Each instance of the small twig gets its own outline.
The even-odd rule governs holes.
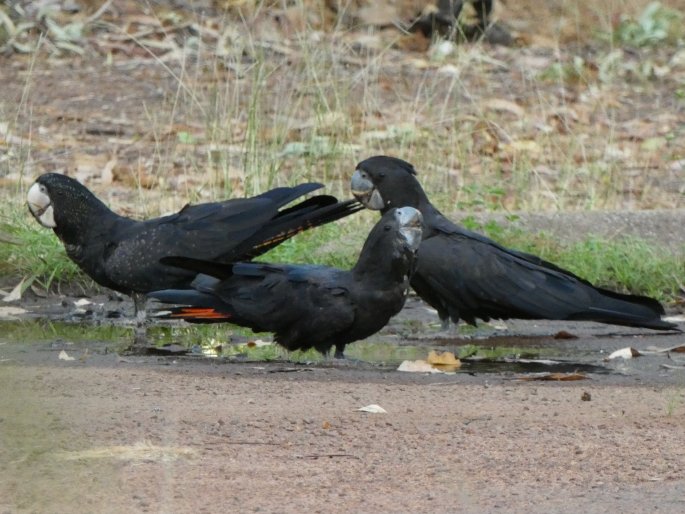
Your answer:
[[[359,456],[348,454],[313,454],[309,455],[300,455],[295,458],[302,459],[317,459],[325,457],[331,458],[335,458],[342,457],[351,458],[361,460]]]
[[[294,368],[280,368],[267,370],[268,373],[282,373],[297,372],[301,372],[314,371],[314,369],[312,368],[296,368],[292,367]]]
[[[238,445],[263,445],[280,446],[283,444],[281,443],[272,442],[252,441],[226,441],[225,444]]]

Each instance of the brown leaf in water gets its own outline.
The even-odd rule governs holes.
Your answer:
[[[563,330],[561,330],[555,334],[553,338],[559,340],[578,339],[578,336],[575,335],[567,331]]]

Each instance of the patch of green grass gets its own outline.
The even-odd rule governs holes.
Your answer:
[[[0,213],[0,232],[9,236],[17,243],[0,242],[0,277],[24,278],[26,287],[34,280],[47,289],[55,283],[71,283],[78,282],[84,285],[92,285],[92,281],[84,275],[68,257],[62,244],[52,231],[42,227],[31,218],[24,206],[7,202]]]
[[[37,342],[61,340],[73,342],[100,340],[107,341],[125,340],[130,342],[131,336],[131,327],[118,326],[113,324],[91,325],[80,323],[55,322],[45,319],[9,321],[2,321],[2,330],[0,334],[0,341],[15,341]]]
[[[588,81],[588,71],[587,64],[583,58],[579,56],[574,56],[572,60],[568,62],[557,62],[553,63],[548,67],[539,73],[538,79],[542,81],[557,83],[580,83]]]

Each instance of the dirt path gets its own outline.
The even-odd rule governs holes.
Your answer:
[[[685,508],[685,406],[682,386],[644,386],[633,378],[548,384],[514,381],[500,375],[423,376],[367,368],[294,366],[286,363],[234,364],[163,358],[125,358],[91,351],[84,359],[63,362],[49,345],[5,344],[0,347],[0,512],[609,512],[683,512]],[[375,402],[387,410],[387,414],[368,414],[356,409]],[[70,353],[83,356],[84,346]],[[580,400],[586,391],[592,400]]]

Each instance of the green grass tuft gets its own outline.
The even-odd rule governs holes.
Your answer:
[[[72,283],[77,282],[83,285],[91,285],[92,281],[80,271],[76,265],[68,258],[62,244],[52,231],[42,227],[32,219],[23,205],[5,204],[0,215],[0,231],[11,237],[17,244],[0,242],[0,277],[4,277],[16,279],[26,279],[26,286],[35,281],[47,289],[58,283]]]

